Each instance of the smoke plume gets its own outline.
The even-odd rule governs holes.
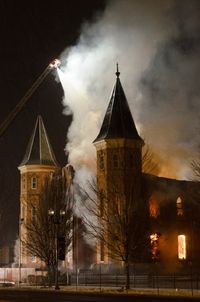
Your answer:
[[[161,162],[161,175],[168,177],[184,178],[189,176],[189,165],[190,159],[196,156],[200,139],[199,135],[200,89],[200,62],[199,58],[200,44],[200,2],[196,0],[185,1],[133,0],[117,0],[109,2],[103,14],[92,24],[85,24],[82,29],[82,33],[77,45],[64,51],[61,56],[62,66],[59,75],[65,92],[64,103],[66,107],[65,113],[73,112],[73,121],[68,133],[68,142],[66,149],[69,153],[69,161],[76,169],[81,171],[80,175],[85,175],[85,166],[90,171],[95,171],[95,149],[92,144],[99,131],[115,80],[116,63],[118,62],[121,73],[120,77],[138,130],[143,136]]]

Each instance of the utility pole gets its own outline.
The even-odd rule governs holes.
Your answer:
[[[59,210],[61,211],[58,213],[56,213],[53,209],[49,209],[48,212],[49,215],[53,224],[55,225],[55,236],[54,240],[55,246],[55,290],[59,290],[60,289],[58,279],[58,231],[59,223],[60,225],[63,221],[63,219],[66,214],[67,213],[63,210]]]
[[[79,226],[78,223],[78,219],[77,215],[74,215],[74,235],[75,247],[75,251],[76,267],[76,289],[77,289],[79,282],[79,275],[78,277],[79,273],[78,264],[79,259],[78,250],[78,230]]]
[[[19,264],[18,262],[19,266],[19,270],[18,283],[19,288],[21,284],[21,265],[22,265],[21,261],[22,263],[21,258],[22,251],[21,240],[21,230],[22,224],[24,220],[23,218],[20,218],[19,223],[19,262],[18,260]]]

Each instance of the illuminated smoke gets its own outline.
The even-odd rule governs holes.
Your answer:
[[[66,112],[70,109],[73,114],[73,121],[68,134],[69,142],[65,148],[69,153],[69,161],[77,170],[81,169],[83,175],[84,166],[91,171],[95,171],[95,149],[92,144],[99,131],[115,80],[115,68],[118,61],[121,73],[120,77],[138,129],[150,145],[153,151],[158,157],[162,166],[161,172],[162,176],[183,178],[189,175],[188,169],[190,158],[196,155],[199,139],[199,121],[198,112],[200,112],[199,91],[200,84],[199,41],[199,19],[197,7],[200,3],[196,0],[186,1],[166,1],[152,0],[147,1],[117,0],[110,1],[103,15],[93,24],[84,24],[79,42],[76,46],[66,50],[61,56],[62,64],[62,69],[59,74],[65,93],[64,103],[67,107]]]

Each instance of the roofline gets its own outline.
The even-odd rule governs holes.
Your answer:
[[[145,144],[143,140],[134,139],[126,138],[110,138],[112,139],[105,138],[107,139],[103,139],[96,141],[93,142],[93,143],[97,149],[108,148],[106,149],[113,148],[118,148],[123,147],[121,148],[128,147],[133,148],[137,147],[141,147]]]
[[[19,170],[21,174],[27,172],[33,172],[31,171],[38,172],[42,172],[40,171],[47,172],[53,172],[62,168],[59,166],[47,165],[41,164],[43,165],[39,164],[33,164],[31,165],[27,165],[19,166],[18,169]]]

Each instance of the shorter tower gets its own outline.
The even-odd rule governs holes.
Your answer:
[[[59,166],[57,162],[50,143],[43,121],[41,116],[38,116],[33,132],[31,137],[24,157],[21,163],[18,168],[20,171],[21,178],[20,183],[20,209],[19,232],[19,238],[25,238],[26,234],[24,223],[29,221],[29,219],[35,220],[36,216],[35,206],[39,199],[39,195],[45,179],[50,173],[53,173],[59,169]],[[37,264],[38,266],[38,261],[34,255],[28,256],[25,251],[22,244],[20,242],[20,250],[19,255],[21,266],[28,267],[33,267]]]
[[[119,78],[120,74],[117,65],[116,81],[107,110],[99,133],[97,137],[94,141],[97,153],[97,188],[99,195],[99,203],[100,213],[113,202],[117,202],[119,206],[125,203],[130,198],[135,203],[139,202],[141,195],[142,158],[142,147],[144,143],[137,131],[126,97]],[[97,242],[97,263],[103,262],[107,263],[112,261],[104,242]]]

